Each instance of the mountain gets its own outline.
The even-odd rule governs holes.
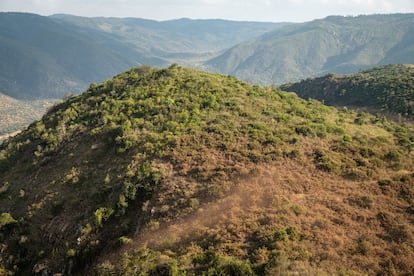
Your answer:
[[[207,73],[174,65],[163,70],[144,66],[134,68],[100,84],[91,84],[87,91],[54,106],[43,118],[0,146],[0,274],[13,273],[20,275],[52,275],[56,273],[82,275],[251,275],[311,274],[340,275],[409,274],[414,270],[413,203],[414,160],[413,151],[414,128],[409,125],[398,125],[368,114],[334,109],[314,100],[304,100],[291,93],[246,83],[229,76]]]
[[[164,66],[179,60],[192,59],[199,60],[201,51],[205,54],[232,46],[245,39],[260,35],[279,26],[279,24],[269,23],[237,22],[218,20],[180,20],[161,22],[140,19],[96,18],[85,18],[66,15],[57,15],[48,17],[23,13],[0,13],[0,79],[0,91],[14,98],[23,99],[52,98],[60,98],[68,92],[76,94],[87,88],[90,82],[100,82],[116,73],[141,64],[150,64],[156,66]]]
[[[384,65],[394,63],[414,63],[414,14],[392,14],[388,15],[374,15],[351,17],[331,16],[327,18],[301,24],[290,25],[265,34],[260,37],[236,46],[205,63],[207,69],[233,75],[255,83],[273,83],[280,84],[329,73],[354,73],[360,70],[379,65]]]
[[[312,98],[324,101],[327,105],[367,108],[375,112],[390,114],[400,114],[412,120],[414,119],[414,65],[388,65],[386,66],[377,67],[351,75],[341,75],[331,74],[317,78],[310,78],[297,83],[293,83],[282,85],[281,89],[288,91],[293,91],[303,98]]]
[[[6,94],[15,98],[29,99],[38,98],[61,98],[65,93],[79,91],[95,80],[102,80],[117,72],[125,70],[138,63],[152,63],[160,65],[168,63],[162,60],[149,58],[124,43],[100,33],[65,25],[48,18],[32,14],[12,13],[0,13],[0,23],[2,27],[0,31],[0,42],[2,46],[0,51],[1,63],[0,89]]]
[[[40,119],[45,112],[47,107],[51,105],[54,102],[51,100],[47,100],[25,101],[19,100],[12,98],[0,93],[0,142],[9,134],[20,130],[27,126],[34,121]]]
[[[247,22],[216,19],[198,20],[194,20],[186,18],[163,21],[158,21],[136,18],[91,18],[68,15],[53,15],[52,18],[68,24],[80,27],[83,29],[91,29],[104,32],[117,37],[121,40],[134,45],[142,51],[146,51],[150,55],[158,56],[169,60],[173,58],[179,59],[184,62],[190,57],[199,55],[202,56],[224,50],[237,44],[289,24],[287,23]]]

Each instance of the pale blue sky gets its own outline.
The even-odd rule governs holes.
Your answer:
[[[352,15],[382,13],[414,13],[414,0],[0,0],[0,11],[21,11],[47,15],[58,13],[64,13],[85,16],[126,17],[137,17],[150,19],[163,20],[186,17],[195,19],[202,18],[219,18],[235,20],[264,21],[282,22],[280,21],[299,22],[308,21],[313,19],[325,17],[329,15]]]

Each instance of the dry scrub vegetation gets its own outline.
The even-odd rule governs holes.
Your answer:
[[[384,117],[331,108],[313,100],[302,100],[294,94],[244,83],[232,77],[205,73],[173,65],[166,69],[156,69],[144,66],[123,73],[99,85],[93,83],[86,92],[53,106],[43,118],[0,146],[0,241],[1,245],[0,268],[3,273],[34,274],[165,275],[222,275],[351,274],[408,275],[413,271],[413,204],[414,130],[413,126],[390,123]]]

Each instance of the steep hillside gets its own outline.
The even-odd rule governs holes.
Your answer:
[[[388,66],[377,67],[351,75],[340,75],[330,74],[322,77],[307,79],[297,83],[292,83],[281,86],[283,90],[296,92],[300,97],[307,98],[312,98],[324,101],[327,105],[367,108],[375,112],[390,114],[399,114],[410,119],[414,119],[414,65],[386,65]]]
[[[273,32],[268,33],[259,38],[239,45],[208,61],[205,67],[211,70],[234,75],[243,79],[259,83],[275,83],[279,84],[304,78],[330,73],[353,73],[373,66],[394,63],[414,63],[414,14],[392,14],[390,15],[375,15],[352,17],[331,16],[321,20],[287,26]]]
[[[145,64],[161,66],[184,60],[188,63],[197,63],[206,54],[209,58],[213,51],[222,50],[244,40],[256,37],[279,26],[279,24],[246,22],[181,20],[160,22],[140,19],[94,18],[87,18],[64,15],[46,17],[33,14],[19,13],[0,13],[0,86],[0,91],[12,97],[21,99],[60,98],[67,92],[78,93],[84,90],[92,82],[100,82],[109,77],[130,67]]]
[[[414,270],[413,204],[414,128],[407,126],[399,126],[368,114],[340,111],[323,105],[319,102],[302,100],[294,94],[247,84],[232,77],[201,72],[176,66],[165,69],[156,69],[145,66],[130,70],[98,85],[94,84],[85,92],[53,107],[43,118],[15,137],[0,146],[0,273],[52,275],[56,273],[86,275],[274,275],[286,273],[305,274],[408,274]]]
[[[51,105],[55,101],[51,100],[40,100],[28,102],[29,101],[20,101],[2,94],[0,92],[0,143],[3,139],[3,136],[16,131],[20,130],[36,120],[39,120],[46,111],[46,108]]]

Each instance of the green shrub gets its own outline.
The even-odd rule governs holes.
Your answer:
[[[340,171],[340,165],[329,157],[330,156],[323,151],[317,148],[314,152],[314,160],[317,168],[323,171],[330,172],[339,173]]]
[[[11,225],[16,224],[17,222],[12,216],[10,213],[5,212],[0,215],[0,230],[1,230],[5,227],[7,227]]]
[[[115,211],[111,208],[103,207],[99,207],[94,213],[95,218],[95,222],[98,227],[102,227],[102,222],[108,220],[114,212]]]

